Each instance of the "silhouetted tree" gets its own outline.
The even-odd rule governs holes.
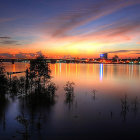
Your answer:
[[[18,95],[20,88],[19,90],[20,84],[19,79],[15,76],[14,76],[11,81],[10,88],[10,92],[11,96],[17,96]]]
[[[24,94],[25,90],[25,77],[23,76],[19,78],[19,88],[20,94]]]
[[[44,57],[45,56],[41,56],[37,57],[37,58],[30,61],[30,72],[29,76],[31,84],[31,88],[32,90],[32,86],[34,82],[35,89],[39,91],[37,92],[40,92],[42,86],[40,85],[44,85],[44,88],[46,84],[46,80],[50,79],[50,76],[51,72],[50,67],[48,63],[46,63],[46,61]]]
[[[29,81],[29,71],[30,70],[26,69],[26,76],[25,89],[25,93],[27,96],[27,92],[30,86],[28,85],[30,84]]]
[[[8,81],[5,75],[5,69],[2,62],[0,62],[0,95],[3,94],[3,95],[7,92],[8,82]]]
[[[65,102],[69,104],[69,108],[70,108],[72,103],[73,103],[74,97],[74,87],[75,83],[74,82],[70,82],[68,81],[64,87],[66,98]]]

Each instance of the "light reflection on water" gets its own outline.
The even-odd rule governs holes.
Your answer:
[[[100,79],[102,82],[103,76],[103,64],[100,64]]]
[[[112,90],[116,91],[121,90],[118,92],[122,92],[133,91],[133,90],[138,91],[139,87],[140,71],[140,66],[138,65],[116,65],[110,64],[106,65],[102,64],[61,64],[57,63],[59,64],[53,64],[51,65],[53,80],[60,85],[60,87],[67,81],[73,81],[78,85],[85,88],[90,89],[94,86],[104,91],[111,91],[112,93]],[[61,71],[60,69],[61,66]]]
[[[16,116],[23,112],[24,112],[27,117],[38,121],[38,115],[41,114],[43,119],[42,128],[38,134],[36,129],[32,131],[32,135],[31,140],[41,136],[42,134],[42,140],[48,137],[59,136],[83,136],[95,134],[95,137],[101,134],[109,135],[109,132],[117,136],[117,132],[131,132],[133,135],[133,131],[137,132],[138,128],[140,128],[140,116],[139,111],[132,109],[134,100],[136,96],[140,99],[140,65],[128,65],[98,64],[64,64],[58,63],[56,64],[51,64],[50,67],[52,71],[52,79],[56,84],[59,87],[57,93],[56,102],[52,105],[48,107],[35,108],[33,113],[33,109],[28,106],[23,106],[21,101],[17,99],[10,99],[9,103],[3,107],[5,110],[6,126],[5,130],[2,129],[2,125],[0,122],[0,138],[11,138],[13,135],[17,137],[17,139],[20,138],[20,135],[17,136],[16,130],[22,129],[22,126],[18,124],[15,120]],[[75,83],[74,90],[74,98],[72,104],[67,104],[65,101],[65,97],[64,86],[67,81],[71,81]],[[6,70],[10,72],[20,71],[24,71],[30,65],[27,63],[14,63],[16,64],[5,63]],[[129,111],[122,110],[121,105],[121,99],[124,99],[124,94],[127,94],[129,106]],[[24,73],[20,74],[16,74],[19,77],[25,74]],[[96,94],[91,93],[94,89],[96,90]],[[33,128],[35,124],[31,124]],[[126,119],[124,124],[124,118]],[[139,108],[139,105],[136,106]]]
[[[121,64],[116,65],[110,64],[64,64],[59,63],[55,64],[51,64],[50,67],[52,72],[51,74],[53,78],[52,79],[59,87],[59,89],[63,89],[63,85],[68,81],[72,81],[76,83],[76,88],[77,92],[82,89],[89,92],[93,88],[95,88],[107,94],[121,94],[125,93],[130,94],[128,93],[138,94],[139,89],[140,71],[140,65],[125,65]],[[13,64],[9,63],[5,64],[7,72],[8,71],[13,71],[11,72],[20,71],[25,71],[26,68],[29,67],[29,63],[17,63]],[[14,75],[12,76],[17,76],[19,77],[23,75],[25,75],[25,73],[21,73],[21,74]]]
[[[51,68],[53,73],[53,77],[55,75],[59,76],[62,72],[64,76],[69,75],[81,75],[84,73],[88,76],[89,76],[93,75],[102,79],[103,78],[109,76],[107,77],[112,77],[112,76],[116,78],[120,78],[122,76],[126,78],[130,78],[137,79],[140,77],[140,65],[133,65],[117,64],[69,64],[58,63],[54,64],[51,64]],[[17,63],[13,64],[9,63],[5,63],[6,70],[7,72],[24,71],[29,67],[29,63]]]

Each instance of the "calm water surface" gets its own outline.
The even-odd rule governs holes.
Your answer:
[[[23,105],[21,99],[12,98],[8,98],[6,102],[0,106],[0,139],[23,139],[21,134],[24,129],[24,127],[16,121],[16,117],[24,112],[25,117],[31,121],[29,131],[30,135],[29,139],[59,139],[57,138],[66,139],[72,139],[76,138],[85,139],[89,138],[101,139],[105,138],[118,139],[123,139],[128,138],[133,139],[139,134],[140,126],[140,114],[139,110],[140,104],[140,65],[127,65],[99,64],[52,64],[50,65],[52,72],[52,81],[55,82],[58,87],[54,103],[47,106],[43,106],[32,109],[29,106]],[[74,96],[73,100],[69,103],[66,101],[65,96],[64,86],[68,80],[75,83],[74,90]],[[13,64],[9,63],[5,63],[6,71],[12,72],[19,71],[24,71],[30,65],[27,63],[17,63]],[[124,100],[127,95],[127,109],[122,109],[122,104],[121,100]],[[39,119],[41,123],[41,128],[37,130],[37,123]],[[24,73],[20,74],[16,74],[19,77],[25,74]],[[93,95],[93,89],[96,92]],[[5,115],[1,115],[3,111]]]

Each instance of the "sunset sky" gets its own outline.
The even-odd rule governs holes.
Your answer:
[[[73,57],[91,57],[95,58],[99,57],[99,54],[105,52],[109,53],[109,57],[116,55],[123,58],[133,57],[134,58],[140,57],[140,0],[0,0],[0,57],[10,58],[15,57],[19,58],[32,57],[36,54],[43,53],[45,56],[54,57],[72,56]]]

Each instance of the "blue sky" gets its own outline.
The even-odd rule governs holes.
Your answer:
[[[12,54],[29,53],[35,53],[41,51],[43,54],[53,56],[62,56],[66,55],[79,56],[96,57],[102,52],[115,52],[119,51],[119,55],[122,57],[137,57],[140,50],[140,0],[74,0],[19,0],[0,0],[0,51],[1,55],[8,53]],[[126,50],[127,53],[121,52],[121,50]],[[110,53],[112,57],[115,53]]]

